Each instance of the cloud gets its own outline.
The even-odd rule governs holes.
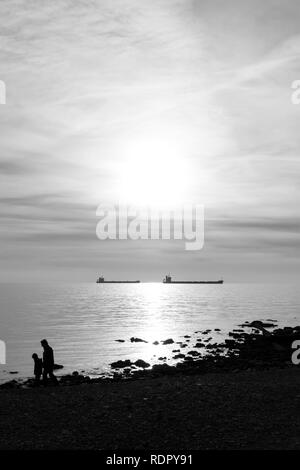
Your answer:
[[[11,260],[10,273],[22,272],[24,259],[32,270],[32,278],[36,278],[36,267],[41,259],[45,270],[50,266],[55,278],[55,263],[63,277],[69,278],[75,266],[86,273],[95,271],[98,249],[106,268],[129,265],[132,256],[136,266],[146,265],[145,271],[154,273],[150,263],[157,255],[160,265],[178,263],[184,269],[197,270],[199,258],[207,260],[206,269],[218,270],[218,263],[224,263],[229,273],[243,251],[254,253],[256,245],[264,253],[276,253],[274,263],[297,249],[299,182],[299,109],[290,102],[290,83],[299,77],[299,6],[296,0],[285,3],[278,0],[250,1],[228,0],[225,8],[223,1],[155,0],[150,3],[135,0],[61,1],[41,2],[38,8],[33,0],[3,0],[0,4],[0,13],[3,23],[0,38],[0,78],[7,84],[7,104],[0,107],[0,204],[2,252],[1,259]],[[170,142],[170,148],[175,148],[190,170],[188,199],[206,205],[209,231],[205,250],[192,257],[175,244],[139,244],[137,257],[130,244],[106,244],[105,248],[94,239],[97,220],[95,214],[97,205],[104,201],[116,202],[121,174],[120,168],[138,135],[146,150],[152,141]],[[2,277],[6,278],[7,263],[2,269]],[[22,243],[29,249],[22,252]],[[261,257],[257,262],[264,269]],[[247,267],[239,269],[246,275]]]

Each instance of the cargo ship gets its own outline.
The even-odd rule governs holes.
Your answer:
[[[224,281],[222,280],[208,281],[173,281],[171,276],[167,274],[163,280],[164,285],[165,284],[223,284]]]
[[[123,283],[127,284],[136,283],[140,283],[140,280],[109,280],[105,280],[103,276],[100,276],[96,281],[96,283],[118,283],[116,284]]]

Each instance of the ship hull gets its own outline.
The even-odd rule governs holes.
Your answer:
[[[114,284],[131,284],[140,283],[140,281],[138,280],[136,281],[100,281],[102,282],[97,281],[96,283],[101,284],[107,284],[105,283]]]
[[[162,282],[165,284],[223,284],[223,280],[218,280],[220,281],[180,281]]]

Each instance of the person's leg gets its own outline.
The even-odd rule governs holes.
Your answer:
[[[36,374],[35,377],[35,385],[39,385],[40,383],[40,374]]]
[[[47,378],[48,372],[45,368],[43,371],[43,384],[46,385],[47,383]]]
[[[53,370],[52,370],[50,371],[49,372],[49,376],[51,379],[53,383],[57,385],[58,383],[58,381],[56,377],[53,372]]]

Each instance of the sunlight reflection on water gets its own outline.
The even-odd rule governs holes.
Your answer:
[[[221,285],[165,285],[161,283],[143,283],[130,285],[96,284],[72,284],[56,285],[36,284],[0,285],[0,339],[6,342],[7,350],[7,364],[0,367],[0,379],[15,378],[32,374],[31,352],[41,352],[39,341],[45,336],[54,348],[56,362],[65,366],[63,373],[75,370],[84,370],[95,374],[110,370],[109,363],[122,358],[136,359],[141,358],[153,364],[161,355],[171,362],[174,349],[179,349],[177,342],[184,340],[183,335],[192,335],[191,347],[199,335],[195,335],[195,331],[208,329],[221,328],[224,333],[247,320],[262,319],[276,319],[279,325],[295,325],[299,323],[300,295],[295,287],[288,285],[227,284]],[[161,341],[172,337],[176,343],[171,345],[153,345],[153,341]],[[148,343],[130,343],[130,337],[140,337]],[[213,332],[213,339],[221,338],[221,333]],[[18,375],[10,375],[8,371],[19,371]],[[125,342],[115,342],[122,338]]]

